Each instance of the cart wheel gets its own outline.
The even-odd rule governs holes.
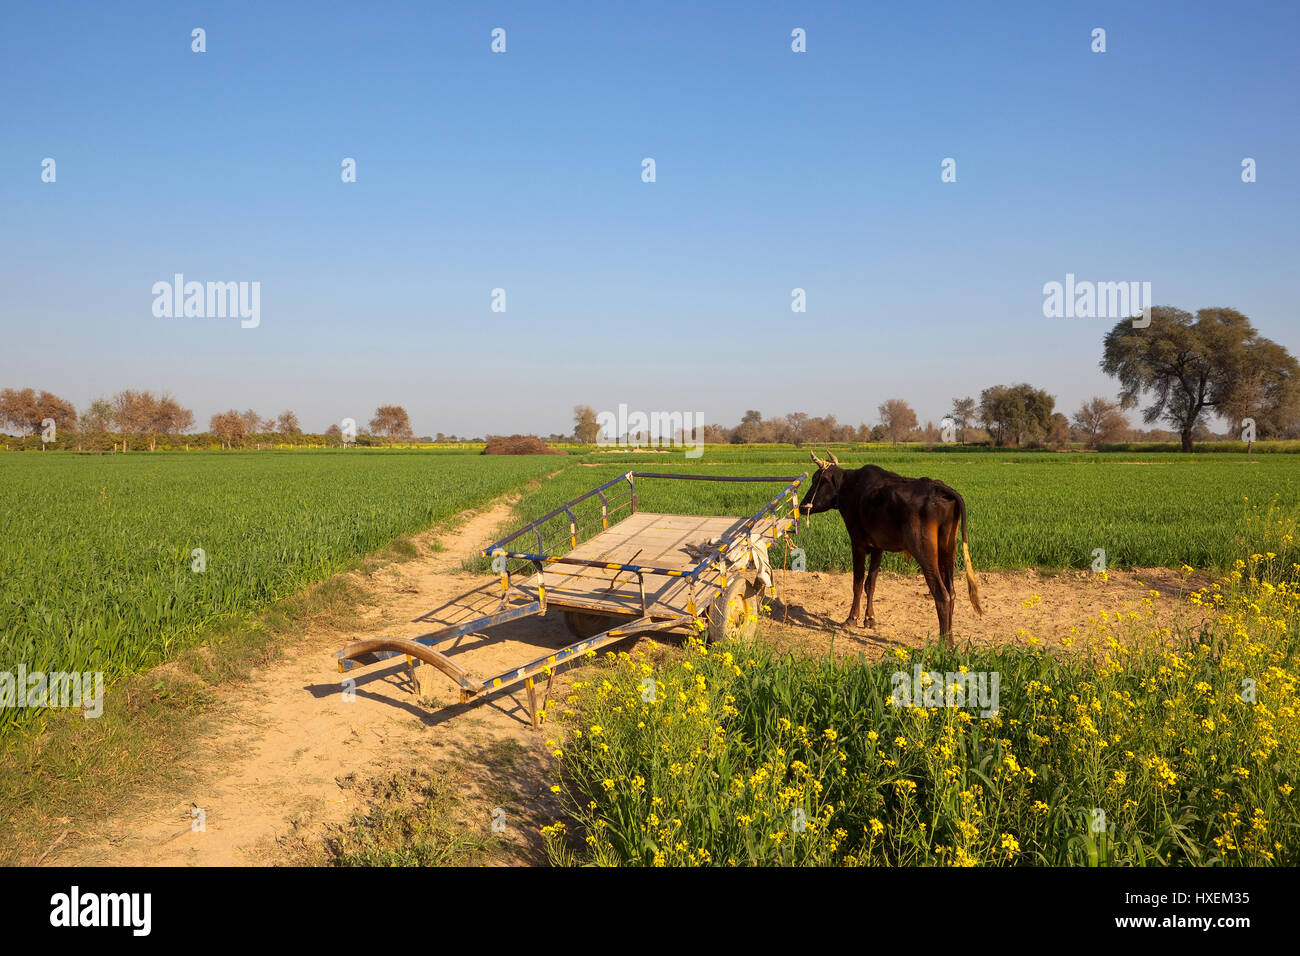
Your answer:
[[[745,640],[752,638],[756,631],[759,606],[761,598],[760,589],[754,581],[738,577],[730,582],[726,589],[718,596],[708,610],[707,618],[709,643],[731,638]]]
[[[635,618],[567,610],[564,614],[565,623],[571,634],[580,640],[585,640]]]

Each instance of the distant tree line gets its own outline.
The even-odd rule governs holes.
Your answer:
[[[1026,382],[992,385],[973,396],[955,397],[943,421],[920,424],[913,408],[902,398],[888,398],[877,407],[877,423],[841,424],[834,415],[813,416],[800,411],[765,419],[759,410],[748,410],[735,426],[705,425],[701,439],[715,443],[788,443],[796,446],[838,442],[954,442],[1014,447],[1060,447],[1073,442],[1091,447],[1127,441],[1179,441],[1184,451],[1192,451],[1193,442],[1220,439],[1300,439],[1300,363],[1282,346],[1260,335],[1245,315],[1228,308],[1201,309],[1195,315],[1165,306],[1151,308],[1150,322],[1122,319],[1104,336],[1101,368],[1121,384],[1117,401],[1094,395],[1068,416],[1055,408],[1055,396]],[[407,411],[400,405],[380,405],[364,430],[345,436],[340,422],[315,435],[304,435],[296,413],[287,410],[272,418],[234,409],[211,416],[207,434],[191,435],[195,416],[167,393],[127,390],[91,402],[80,414],[70,402],[43,389],[0,389],[0,427],[17,433],[20,446],[97,450],[186,446],[237,448],[286,444],[369,445],[415,440]],[[594,444],[601,434],[596,411],[588,405],[575,406],[573,434],[548,436],[547,441]],[[1124,412],[1145,402],[1141,417],[1146,425],[1169,424],[1173,429],[1134,429]],[[1227,433],[1215,435],[1206,421],[1214,415],[1228,425]],[[483,441],[439,434],[428,442]],[[649,442],[650,434],[619,437]]]
[[[759,410],[748,410],[736,426],[705,425],[703,440],[718,443],[789,443],[797,446],[831,442],[960,442],[1012,447],[1062,447],[1070,442],[1091,447],[1128,441],[1179,441],[1184,451],[1192,451],[1194,441],[1275,439],[1300,439],[1300,363],[1283,347],[1260,335],[1244,314],[1225,308],[1202,309],[1194,315],[1171,307],[1153,307],[1149,323],[1124,318],[1104,337],[1101,368],[1122,385],[1117,402],[1097,395],[1085,401],[1069,416],[1056,409],[1054,396],[1028,383],[992,385],[975,397],[954,397],[946,422],[919,424],[915,411],[904,398],[888,398],[877,407],[877,423],[841,424],[834,415],[814,417],[800,411],[765,419]],[[573,441],[595,443],[600,430],[594,409],[585,405],[575,407]],[[1133,428],[1124,412],[1147,400],[1142,416],[1145,424],[1167,423],[1175,430]],[[1206,420],[1213,414],[1228,425],[1227,433],[1213,434]]]
[[[345,445],[342,424],[333,424],[320,433],[305,434],[296,413],[288,409],[273,417],[264,417],[251,408],[241,412],[234,409],[211,415],[207,433],[193,433],[195,422],[192,410],[182,407],[172,395],[127,389],[92,401],[79,414],[72,403],[46,390],[6,388],[0,390],[0,429],[16,434],[18,441],[4,441],[6,447],[58,448],[85,451],[122,451],[167,448],[254,448],[281,445]],[[400,441],[434,442],[433,437],[415,438],[406,409],[399,405],[381,405],[365,427],[358,427],[346,443],[367,447]],[[458,441],[439,434],[437,441]]]

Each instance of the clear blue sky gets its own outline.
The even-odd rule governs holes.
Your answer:
[[[172,391],[199,419],[225,408],[294,409],[310,431],[349,416],[365,422],[379,403],[404,403],[419,434],[569,430],[572,405],[703,412],[706,421],[734,424],[747,407],[875,422],[878,403],[899,396],[936,421],[954,396],[1021,379],[1048,388],[1068,413],[1086,396],[1117,391],[1096,367],[1108,319],[1044,319],[1042,284],[1065,278],[1151,281],[1158,305],[1238,307],[1267,335],[1300,354],[1300,180],[1292,167],[1300,151],[1300,3],[903,4],[485,4],[6,3],[0,18],[0,386],[47,388],[77,403],[127,387]],[[243,330],[236,319],[154,319],[151,286],[181,271],[189,279],[260,281],[261,327]],[[807,289],[808,313],[790,312],[791,288]],[[489,52],[492,28],[506,28],[508,53]],[[940,183],[942,158],[957,159],[958,182]],[[1241,183],[1240,161],[1256,158],[1259,182]],[[356,158],[358,183],[340,182],[342,158]],[[489,311],[492,288],[507,289],[507,313]],[[1090,52],[1092,28],[1107,29],[1107,53]],[[191,53],[191,28],[207,30],[207,53]],[[808,53],[790,52],[792,28],[806,29]],[[657,183],[641,182],[641,158],[657,160]],[[41,183],[42,158],[57,160],[57,183]]]

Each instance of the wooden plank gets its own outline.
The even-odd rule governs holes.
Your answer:
[[[464,689],[475,689],[482,684],[468,672],[441,654],[424,645],[414,641],[394,638],[378,638],[354,642],[336,654],[340,659],[353,658],[378,651],[395,651],[420,660],[436,668],[458,683]]]
[[[639,549],[635,564],[674,570],[691,570],[699,561],[682,550],[683,546],[733,535],[746,519],[729,516],[700,516],[637,512],[578,546],[568,555],[587,560],[626,564]],[[614,590],[607,590],[619,573],[610,569],[548,564],[545,575],[548,605],[615,614],[641,614],[641,603],[635,575],[627,571],[618,577]],[[645,575],[646,610],[653,618],[683,614],[689,599],[690,581],[679,577]],[[699,575],[696,594],[701,608],[714,596],[718,572],[711,567]],[[794,525],[794,518],[777,514],[758,523],[759,531],[771,539],[772,532],[782,533]],[[538,580],[535,574],[518,586],[525,596],[536,596]],[[747,545],[737,536],[734,551],[740,554]]]

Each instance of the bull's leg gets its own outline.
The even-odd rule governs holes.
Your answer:
[[[955,605],[955,593],[950,585],[946,588],[947,596],[946,604],[944,610],[944,632],[947,636],[948,646],[950,650],[954,647],[955,639],[953,634],[952,621]]]
[[[944,585],[937,567],[931,566],[923,566],[923,574],[934,600],[939,627],[941,640],[946,640],[950,649],[954,643],[951,631],[952,597]]]
[[[949,594],[955,597],[954,580],[956,545],[957,545],[958,522],[954,519],[941,528],[939,539],[938,556],[940,573]]]
[[[923,529],[923,538],[914,554],[921,565],[923,575],[934,599],[940,632],[940,640],[946,640],[949,650],[953,648],[955,641],[951,633],[951,622],[953,599],[951,592],[945,584],[939,558],[939,528],[937,524],[930,524]]]
[[[870,560],[866,584],[866,617],[863,623],[863,627],[875,627],[873,602],[874,590],[883,554],[882,549],[875,548],[870,550]]]
[[[954,570],[958,528],[958,521],[954,518],[940,528],[938,551],[939,571],[948,596],[945,611],[944,633],[948,634],[950,648],[954,641],[952,634],[952,619],[955,606]]]
[[[863,588],[865,576],[865,562],[866,550],[865,546],[854,542],[852,546],[853,568],[853,599],[851,609],[848,617],[844,623],[849,624],[857,623],[860,617]]]

